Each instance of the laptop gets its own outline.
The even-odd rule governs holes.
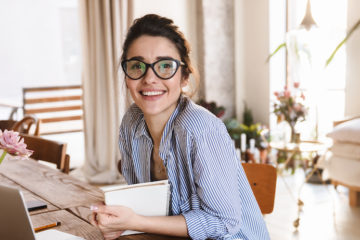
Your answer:
[[[59,239],[63,240],[72,239],[77,240],[84,239],[79,237],[66,233],[52,229],[43,231],[35,234],[31,221],[24,199],[22,192],[16,188],[0,185],[0,239],[9,240],[40,240]]]

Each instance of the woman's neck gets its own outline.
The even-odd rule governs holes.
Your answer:
[[[159,148],[164,128],[170,118],[170,117],[175,110],[177,105],[175,105],[165,111],[164,111],[159,114],[153,115],[149,115],[145,114],[144,116],[146,124],[150,134],[155,146]]]
[[[159,147],[160,145],[161,140],[164,128],[173,113],[177,107],[178,101],[177,102],[173,104],[163,111],[157,114],[152,115],[150,114],[144,114],[145,121],[150,134],[152,139],[154,143],[154,146]]]
[[[147,125],[148,129],[155,146],[159,147],[160,145],[161,140],[163,131],[168,120],[164,118],[156,116],[148,116],[144,118]]]

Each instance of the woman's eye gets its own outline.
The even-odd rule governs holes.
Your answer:
[[[131,65],[131,69],[134,70],[138,70],[142,68],[141,64],[139,63],[135,63]]]
[[[163,61],[159,63],[159,68],[163,70],[167,70],[172,69],[174,65],[172,61]]]
[[[171,64],[167,63],[165,63],[160,66],[163,68],[171,68]]]

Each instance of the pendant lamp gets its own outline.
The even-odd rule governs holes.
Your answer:
[[[317,27],[317,25],[315,21],[312,16],[311,9],[311,7],[310,0],[308,0],[307,3],[307,5],[305,15],[300,25],[300,28],[304,28],[308,31],[313,27]]]

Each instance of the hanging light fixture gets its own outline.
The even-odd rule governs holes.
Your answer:
[[[311,9],[311,7],[310,0],[308,0],[307,3],[307,5],[305,15],[300,25],[300,28],[304,28],[308,31],[313,27],[317,27],[317,25],[315,21],[312,16]]]

